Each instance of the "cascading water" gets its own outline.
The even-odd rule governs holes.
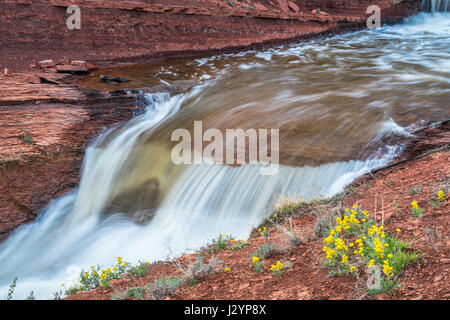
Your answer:
[[[21,227],[0,245],[0,299],[15,276],[19,278],[15,298],[25,298],[32,290],[40,298],[51,298],[62,282],[68,286],[73,273],[94,264],[111,265],[117,255],[129,261],[165,259],[169,254],[174,256],[199,247],[222,233],[244,237],[269,214],[279,196],[299,196],[306,200],[334,195],[359,175],[387,163],[401,150],[395,143],[408,134],[408,127],[424,118],[435,120],[449,117],[448,99],[450,78],[449,51],[450,22],[447,15],[432,16],[423,14],[408,20],[407,24],[360,32],[271,49],[261,52],[250,51],[234,55],[225,55],[190,61],[198,70],[209,69],[212,78],[184,94],[170,97],[161,93],[149,96],[149,105],[145,113],[101,135],[86,151],[80,184],[76,190],[51,202],[33,223]],[[205,127],[228,128],[280,128],[281,165],[277,175],[261,176],[259,163],[237,167],[216,164],[174,166],[170,159],[170,133],[177,128],[192,128],[193,120],[203,120]]]
[[[434,13],[437,12],[449,12],[450,8],[450,1],[448,0],[422,0],[421,7],[421,11]]]

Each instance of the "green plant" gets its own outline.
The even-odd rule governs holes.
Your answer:
[[[285,235],[288,240],[291,244],[291,245],[296,246],[300,244],[301,243],[301,239],[300,237],[294,229],[291,218],[290,220],[289,218],[289,226],[287,227],[283,225],[278,223],[272,222],[276,229]]]
[[[33,292],[32,290],[26,299],[27,300],[35,300],[36,298],[34,294],[34,290]]]
[[[270,269],[274,275],[281,276],[282,273],[284,268],[284,264],[280,261],[277,261],[277,263],[273,265],[272,264]]]
[[[127,295],[138,300],[141,300],[143,296],[144,296],[148,289],[146,288],[148,287],[133,287],[127,290]]]
[[[64,294],[70,295],[80,291],[87,291],[97,287],[110,288],[110,281],[114,279],[119,279],[127,273],[131,276],[138,277],[142,277],[147,274],[149,262],[140,262],[136,265],[131,265],[130,263],[123,261],[122,257],[117,257],[117,264],[110,268],[103,269],[98,265],[96,266],[92,265],[89,271],[82,270],[79,279],[79,283],[66,289]]]
[[[247,241],[242,240],[238,240],[236,245],[230,247],[231,252],[232,251],[236,251],[244,248],[248,246],[249,246],[250,243]],[[233,239],[232,242],[235,242]]]
[[[55,291],[53,294],[53,300],[62,300],[63,293],[61,289],[60,291]]]
[[[214,253],[217,251],[221,250],[225,250],[228,246],[228,242],[233,239],[231,236],[227,236],[223,234],[218,237],[218,238],[213,240],[212,244],[212,248],[208,251]]]
[[[110,300],[126,300],[128,296],[128,293],[125,291],[121,292],[118,292],[114,294],[110,297]]]
[[[236,6],[235,5],[235,2],[232,0],[226,0],[227,4],[231,6],[232,7]]]
[[[155,300],[159,300],[164,298],[167,296],[173,295],[179,287],[183,285],[186,281],[181,278],[165,277],[167,278],[155,280],[149,287],[148,295],[151,299]]]
[[[374,221],[370,220],[367,211],[363,211],[355,204],[352,209],[346,209],[343,217],[337,217],[334,226],[330,231],[328,236],[323,239],[324,245],[323,250],[327,258],[322,262],[331,269],[333,275],[350,274],[358,275],[358,269],[365,265],[368,269],[375,268],[383,272],[378,279],[380,285],[376,290],[381,290],[390,291],[396,287],[394,278],[410,263],[418,259],[418,252],[413,250],[405,250],[410,248],[410,244],[402,241],[390,233],[385,231],[383,226],[377,226]],[[396,229],[395,232],[400,233],[401,229]]]
[[[383,277],[382,276],[379,280],[379,287],[378,289],[366,288],[368,294],[372,297],[377,294],[385,292],[391,293],[393,291],[401,287],[397,280]]]
[[[266,227],[264,226],[263,228],[259,228],[258,231],[262,236],[267,238],[269,235],[269,233]]]
[[[422,193],[423,189],[423,187],[421,186],[416,186],[418,187],[414,187],[410,188],[409,193],[409,194],[413,196],[417,194]]]
[[[443,190],[439,190],[436,195],[429,203],[434,209],[438,208],[442,205],[445,204],[445,195]]]
[[[257,256],[253,256],[251,262],[253,267],[256,272],[261,272],[263,270],[264,262],[264,261],[260,259],[261,258]]]
[[[400,205],[399,201],[395,200],[392,206],[393,210],[394,208],[395,214],[398,214],[400,210],[399,209],[399,203]]]
[[[203,256],[197,255],[195,261],[190,263],[186,266],[183,266],[178,260],[174,260],[174,264],[177,269],[184,275],[184,280],[192,284],[195,284],[197,280],[202,278],[209,274],[214,272],[216,265],[224,263],[216,259],[217,258],[212,257],[206,265]]]
[[[7,300],[12,300],[13,295],[16,288],[18,278],[16,277],[15,277],[9,287],[7,296]]]
[[[254,257],[259,257],[262,259],[264,259],[270,257],[275,251],[275,245],[274,243],[266,242],[256,249],[250,256],[251,258]]]
[[[438,230],[430,228],[426,228],[425,227],[424,232],[427,236],[428,241],[431,247],[437,252],[438,252],[438,248],[436,245],[436,243],[440,236],[440,234]]]
[[[27,135],[29,134],[29,131],[28,130],[24,130],[24,134],[19,137],[24,143],[29,144],[33,144],[33,139],[31,135]]]
[[[336,215],[330,214],[332,215],[328,215],[319,217],[314,226],[314,231],[316,236],[319,237],[323,237],[329,233],[330,231],[334,226],[334,221],[336,217]]]
[[[125,300],[129,298],[133,298],[137,300],[147,299],[158,300],[162,299],[166,297],[174,294],[178,288],[186,282],[183,278],[165,277],[166,278],[161,278],[147,284],[147,285],[140,287],[132,287],[126,291],[118,292],[111,296],[110,300]]]
[[[83,287],[79,286],[72,286],[68,288],[64,292],[66,296],[69,296],[76,293],[80,291],[83,291]]]
[[[148,267],[149,263],[148,261],[144,262],[139,261],[139,263],[135,266],[130,266],[130,268],[128,270],[130,276],[137,277],[142,277],[148,274]]]
[[[410,211],[412,216],[419,218],[421,218],[423,214],[424,210],[424,209],[419,207],[417,202],[414,200],[411,204],[412,206],[411,211]]]

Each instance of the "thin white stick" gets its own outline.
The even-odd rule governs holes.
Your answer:
[[[377,227],[377,195],[375,195],[375,207],[374,216],[375,224]]]
[[[382,194],[382,225],[384,228],[384,202],[383,191]]]

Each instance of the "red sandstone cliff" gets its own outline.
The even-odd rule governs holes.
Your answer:
[[[109,61],[126,60],[136,62],[138,58],[151,58],[202,52],[210,53],[222,50],[298,38],[317,33],[365,25],[367,7],[376,3],[382,10],[381,18],[386,21],[410,15],[416,12],[419,0],[404,0],[397,4],[393,4],[394,0],[297,0],[293,1],[281,0],[140,0],[120,1],[102,0],[98,1],[76,0],[3,0],[0,4],[0,69],[6,67],[13,71],[26,69],[31,64],[42,59],[78,59],[94,61]],[[65,24],[69,16],[65,9],[72,4],[79,5],[81,12],[81,30],[69,30]]]

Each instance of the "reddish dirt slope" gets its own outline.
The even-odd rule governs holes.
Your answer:
[[[397,227],[403,231],[398,236],[403,240],[412,242],[412,248],[422,251],[421,259],[410,265],[400,277],[401,288],[390,296],[385,293],[376,295],[374,299],[450,299],[450,199],[448,195],[450,188],[450,155],[447,143],[446,151],[434,152],[363,177],[350,186],[347,195],[342,199],[345,208],[357,203],[368,209],[373,218],[375,211],[375,195],[377,199],[377,219],[381,224],[381,211],[385,214],[385,230],[393,232]],[[318,218],[334,209],[326,206],[318,206],[307,212],[296,212],[292,221],[294,228],[301,234],[302,242],[296,246],[290,246],[284,234],[273,228],[269,228],[271,241],[276,243],[280,251],[266,260],[264,272],[256,273],[249,262],[249,255],[267,240],[258,233],[249,240],[250,246],[237,251],[225,250],[220,251],[214,256],[224,262],[215,272],[192,285],[186,285],[178,289],[175,295],[166,299],[372,299],[365,291],[365,282],[356,280],[354,276],[344,276],[334,277],[329,275],[329,270],[322,265],[320,260],[324,258],[322,238],[314,237],[314,225]],[[179,272],[171,262],[161,262],[150,267],[148,275],[142,278],[126,278],[112,282],[112,288],[106,290],[100,288],[72,295],[67,299],[108,299],[115,293],[124,291],[133,286],[141,286],[158,278],[166,276],[180,276]],[[290,261],[293,265],[280,276],[272,275],[268,267],[278,260]],[[447,194],[445,203],[436,209],[428,203],[436,196],[437,190],[444,190]],[[413,199],[417,201],[420,207],[425,209],[422,218],[415,218],[409,213]],[[195,255],[187,255],[179,259],[182,263],[186,264],[195,259]],[[212,256],[203,250],[207,261]],[[412,187],[421,191],[412,195]],[[223,272],[226,266],[231,269],[227,272]]]

